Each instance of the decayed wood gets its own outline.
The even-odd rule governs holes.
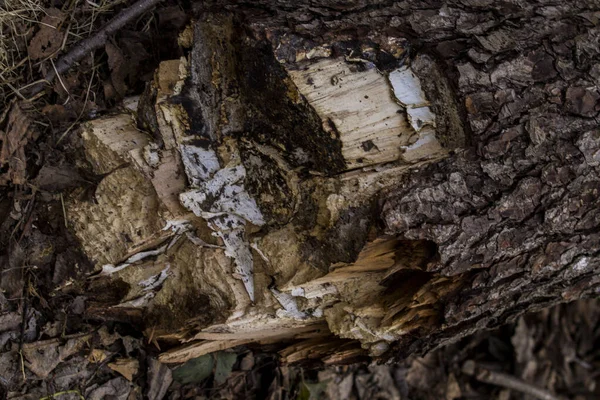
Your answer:
[[[435,138],[435,116],[429,108],[418,76],[402,65],[393,79],[370,61],[335,57],[327,52],[316,59],[284,67],[272,56],[253,61],[245,58],[257,51],[273,51],[249,37],[233,37],[238,27],[230,16],[216,14],[195,26],[196,44],[189,59],[162,62],[153,83],[139,101],[137,122],[127,113],[91,121],[83,127],[82,136],[88,161],[97,175],[106,175],[95,190],[95,204],[80,200],[75,193],[67,211],[88,255],[98,263],[99,278],[123,282],[125,289],[114,309],[130,316],[133,308],[146,308],[148,329],[157,340],[199,341],[162,355],[163,362],[177,362],[212,351],[253,342],[262,343],[316,337],[331,337],[331,330],[340,337],[362,341],[363,348],[395,337],[374,326],[385,316],[381,282],[387,270],[416,255],[402,249],[397,238],[380,238],[361,250],[373,228],[372,210],[378,192],[400,180],[403,172],[447,156],[448,152]],[[311,352],[312,356],[332,353],[328,339]],[[356,341],[348,350],[348,357],[367,354]],[[353,325],[340,321],[353,317],[352,306],[360,316]],[[281,116],[273,115],[274,104],[282,105]],[[290,350],[290,361],[303,353]],[[255,94],[271,104],[263,104],[252,98]],[[286,130],[296,128],[298,137],[290,136]],[[331,274],[325,274],[330,264],[338,266]],[[252,126],[263,117],[267,124]],[[308,124],[308,129],[288,124]],[[149,132],[139,131],[136,125],[144,126]],[[411,112],[420,115],[418,124]],[[332,161],[333,171],[324,162]],[[351,291],[360,286],[358,296]]]
[[[519,11],[485,3],[498,13],[481,13],[479,1],[420,7],[409,4],[393,13],[385,1],[375,10],[360,1],[339,6],[343,14],[324,3],[319,12],[300,4],[262,5],[273,11],[267,19],[249,11],[242,24],[232,14],[206,13],[194,27],[194,43],[189,59],[164,62],[140,102],[136,121],[149,132],[148,143],[138,149],[109,153],[117,165],[127,164],[137,183],[153,189],[162,226],[119,251],[103,274],[125,285],[118,305],[125,310],[143,306],[147,331],[158,341],[185,344],[162,355],[163,362],[176,362],[235,345],[276,341],[288,344],[279,354],[287,363],[317,358],[326,363],[340,363],[426,350],[479,329],[498,325],[524,311],[594,293],[598,286],[598,194],[597,69],[590,60],[598,55],[596,19],[557,13],[534,0]],[[512,40],[497,37],[498,15],[507,15],[524,26],[511,25]],[[325,322],[328,329],[300,342],[295,334]],[[165,190],[156,173],[162,168],[181,179]],[[94,215],[93,206],[74,199],[71,214]],[[96,243],[114,244],[116,229],[108,227],[106,237],[97,234]],[[104,256],[87,243],[88,254],[102,266]],[[89,240],[83,228],[74,228],[83,241]],[[124,191],[116,196],[130,202],[131,194]],[[407,26],[421,38],[402,33]],[[104,187],[99,185],[95,195],[102,199]],[[571,48],[581,49],[576,63]],[[143,249],[139,261],[131,250]],[[308,29],[307,15],[317,21]],[[245,15],[245,7],[230,8]],[[585,18],[578,26],[572,18]],[[360,25],[361,33],[349,30]]]

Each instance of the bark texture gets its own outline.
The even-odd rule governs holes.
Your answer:
[[[403,350],[424,350],[482,328],[490,328],[506,322],[525,311],[598,293],[600,236],[597,232],[600,221],[599,197],[600,133],[598,126],[600,68],[599,59],[600,47],[599,4],[593,1],[517,1],[505,2],[465,0],[461,1],[318,1],[307,4],[281,1],[275,6],[269,2],[230,6],[261,27],[266,26],[318,42],[341,33],[357,40],[381,36],[403,37],[409,43],[413,54],[425,53],[438,60],[446,76],[450,77],[470,131],[471,147],[445,160],[410,174],[401,186],[386,193],[381,200],[381,215],[387,233],[403,235],[407,239],[428,239],[438,246],[439,261],[427,267],[428,273],[462,280],[465,286],[455,295],[440,300],[441,317],[436,327],[402,343]]]

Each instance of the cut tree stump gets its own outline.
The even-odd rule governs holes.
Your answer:
[[[70,224],[98,271],[89,281],[90,316],[140,323],[149,339],[170,348],[160,355],[161,362],[176,363],[235,346],[277,344],[284,362],[319,361],[329,365],[370,359],[387,359],[430,349],[478,330],[497,326],[527,311],[598,292],[599,150],[597,69],[586,57],[598,56],[598,47],[585,47],[600,35],[594,21],[563,34],[581,53],[575,66],[561,67],[570,57],[556,39],[552,52],[542,51],[542,42],[555,31],[546,14],[503,10],[517,19],[530,18],[547,32],[534,42],[512,23],[513,37],[500,40],[492,23],[479,27],[468,10],[476,5],[407,12],[372,17],[391,26],[408,26],[422,36],[416,50],[414,38],[400,29],[383,30],[370,23],[369,34],[345,31],[368,17],[368,10],[352,5],[327,28],[320,25],[313,35],[302,30],[301,14],[317,12],[298,5],[279,9],[273,4],[273,12],[287,15],[291,28],[284,28],[280,19],[257,15],[241,6],[234,12],[206,12],[193,26],[193,43],[187,58],[162,62],[152,82],[131,110],[89,121],[80,129],[87,161],[94,173],[103,177],[89,200],[82,191],[73,193],[66,203]],[[469,29],[479,36],[459,39]],[[482,19],[495,17],[478,10]]]

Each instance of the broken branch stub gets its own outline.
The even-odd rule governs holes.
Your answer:
[[[211,15],[194,25],[194,45],[189,58],[163,62],[139,103],[137,118],[124,113],[88,122],[81,130],[87,157],[95,173],[106,175],[95,190],[95,202],[82,201],[74,194],[68,204],[68,214],[88,256],[97,263],[99,274],[92,279],[122,281],[125,290],[116,309],[144,308],[146,325],[154,339],[188,344],[161,355],[163,362],[182,362],[192,357],[246,343],[300,342],[280,354],[289,362],[324,356],[331,364],[384,353],[391,343],[417,329],[425,329],[438,317],[434,300],[455,290],[459,281],[437,277],[427,271],[426,264],[435,261],[435,246],[425,241],[405,241],[379,234],[376,214],[378,193],[401,182],[404,172],[441,159],[466,141],[451,93],[435,63],[425,56],[418,56],[418,71],[405,63],[400,39],[349,45],[344,41],[308,45],[296,44],[291,58],[291,37],[270,32],[266,41],[225,15]],[[381,65],[378,51],[394,55],[394,62]],[[150,133],[140,132],[136,126],[145,126]],[[431,93],[444,94],[432,100]]]

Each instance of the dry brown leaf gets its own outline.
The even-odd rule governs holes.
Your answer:
[[[119,373],[127,379],[127,380],[132,381],[134,376],[137,374],[139,367],[139,361],[135,359],[127,358],[119,358],[114,363],[110,363],[106,366]]]
[[[8,121],[4,131],[0,130],[0,140],[1,144],[0,153],[0,168],[7,170],[0,175],[0,185],[5,185],[11,182],[14,184],[23,184],[26,180],[26,164],[25,147],[30,140],[35,140],[37,131],[33,129],[32,121],[25,113],[18,102],[14,102],[8,115]]]
[[[58,192],[78,186],[83,182],[83,178],[78,173],[74,166],[68,164],[64,164],[60,166],[43,165],[35,180],[36,186],[42,190],[53,192]]]
[[[0,316],[0,332],[10,331],[18,328],[22,320],[22,318],[19,313],[15,312],[10,312],[4,313]]]
[[[455,375],[451,372],[448,377],[446,389],[446,400],[453,400],[462,397],[462,392],[459,384],[457,380]]]
[[[108,57],[108,63],[111,73],[111,80],[114,88],[120,97],[122,97],[126,94],[127,88],[125,81],[128,71],[125,58],[121,49],[110,43],[107,43],[105,47]]]
[[[40,378],[47,378],[52,371],[64,360],[80,351],[83,347],[85,343],[92,336],[87,335],[76,338],[69,339],[64,345],[60,346],[60,342],[55,339],[45,341],[29,343],[23,345],[23,353],[26,361],[25,366]]]
[[[42,20],[40,24],[40,28],[36,35],[32,39],[28,47],[28,53],[31,59],[36,60],[48,57],[55,53],[61,48],[64,35],[64,33],[58,29],[60,25],[65,19],[66,15],[61,11],[55,8],[50,8],[46,10],[46,15]]]
[[[112,399],[129,399],[133,388],[133,385],[125,379],[121,377],[116,378],[104,383],[99,386],[96,385],[89,387],[84,396],[86,400],[101,400],[109,398]]]
[[[148,372],[147,376],[148,388],[147,396],[149,400],[156,400],[163,399],[165,396],[167,391],[173,380],[171,370],[166,366],[153,358],[148,359]]]
[[[100,363],[107,359],[109,354],[111,354],[107,351],[98,349],[93,349],[88,357],[88,360],[92,363]]]

